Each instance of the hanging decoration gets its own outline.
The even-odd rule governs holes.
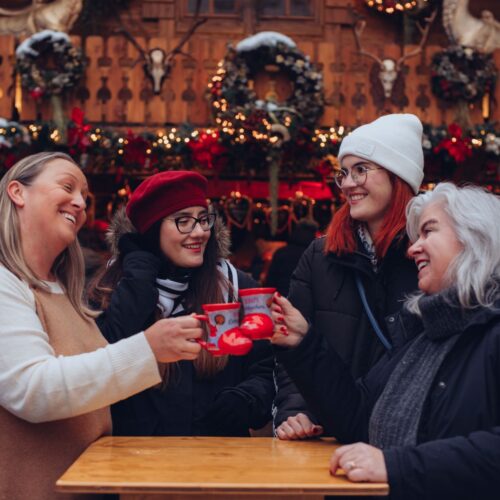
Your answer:
[[[419,3],[417,0],[401,0],[403,1],[395,0],[365,0],[366,5],[371,8],[373,8],[380,12],[391,14],[399,12],[411,11],[417,7]]]
[[[81,78],[84,68],[84,61],[80,50],[74,47],[66,33],[49,30],[44,30],[31,36],[22,42],[16,50],[16,70],[21,77],[21,85],[28,90],[31,97],[37,101],[42,98],[50,98],[51,102],[53,118],[63,141],[66,141],[66,135],[67,120],[65,116],[62,98],[66,90],[75,86]]]
[[[432,91],[438,98],[448,101],[456,102],[458,100],[473,102],[480,100],[487,93],[492,93],[495,87],[498,71],[491,55],[482,54],[466,47],[455,45],[433,55],[431,70],[431,79]]]
[[[463,163],[468,158],[472,157],[472,148],[471,139],[463,136],[463,132],[460,126],[456,124],[450,124],[448,128],[448,135],[441,140],[433,149],[435,153],[445,152],[457,163]]]
[[[229,46],[227,54],[219,64],[218,69],[208,86],[212,109],[216,122],[221,128],[221,139],[238,147],[248,143],[251,155],[241,155],[240,163],[250,160],[250,169],[258,165],[267,167],[270,181],[270,194],[272,209],[272,223],[273,233],[277,230],[278,221],[277,200],[277,186],[280,170],[288,147],[286,143],[294,144],[296,139],[299,145],[312,136],[316,124],[323,113],[324,101],[322,75],[289,37],[277,32],[263,32],[242,40],[235,47]],[[276,83],[272,74],[281,73],[288,78],[291,88],[290,95],[281,101],[275,89]],[[259,98],[254,87],[254,79],[264,72],[271,73],[270,80],[271,85],[264,98]]]
[[[224,201],[223,208],[228,227],[234,226],[240,229],[245,229],[250,231],[252,227],[252,199],[247,196],[243,195],[238,191],[231,192],[230,196]]]
[[[22,86],[29,91],[30,95],[35,99],[63,94],[66,89],[73,87],[77,84],[83,74],[84,66],[84,61],[80,50],[73,46],[67,34],[50,30],[45,30],[31,36],[22,42],[16,49],[16,70],[21,76]]]
[[[53,123],[35,123],[24,125],[0,118],[0,175],[22,157],[41,150],[63,150],[69,152],[88,174],[112,173],[117,183],[128,176],[147,175],[160,171],[176,169],[196,169],[208,176],[215,175],[228,179],[265,180],[264,176],[254,176],[244,173],[239,175],[232,168],[238,154],[245,154],[245,149],[232,148],[223,140],[219,128],[194,128],[189,124],[162,129],[155,132],[149,131],[137,132],[93,126],[87,123],[80,110],[74,109],[68,129],[68,143],[62,143],[61,136]],[[479,173],[476,182],[486,182],[490,179],[499,181],[496,167],[500,161],[500,132],[495,123],[485,123],[462,131],[461,138],[455,133],[457,129],[440,126],[425,125],[423,145],[427,166],[439,157],[439,163],[446,163],[452,172],[456,167],[461,154],[449,154],[448,149],[441,147],[437,155],[434,149],[440,144],[454,145],[453,139],[466,141],[470,145],[471,161],[479,165],[493,165],[487,172]],[[299,180],[323,181],[328,184],[332,182],[331,171],[336,167],[338,150],[343,137],[349,133],[350,128],[341,125],[328,129],[316,129],[312,137],[299,146],[304,153],[301,171],[293,168],[295,158],[291,157],[292,148],[283,153],[280,175],[281,182],[295,182]],[[227,164],[219,171],[210,167],[220,160],[219,148],[205,151],[203,159],[193,153],[193,147],[204,135],[212,137],[211,147],[218,146],[227,148]]]
[[[309,57],[304,55],[290,38],[275,32],[263,32],[243,40],[235,47],[229,46],[226,56],[218,65],[218,69],[208,86],[211,100],[212,110],[218,124],[225,122],[226,133],[232,135],[240,130],[241,124],[249,118],[257,126],[252,129],[260,129],[266,137],[259,137],[259,130],[248,135],[258,140],[273,136],[271,125],[276,122],[285,125],[292,137],[302,126],[311,131],[323,113],[324,101],[322,75],[310,61]],[[278,102],[277,97],[269,93],[266,99],[259,99],[253,86],[253,78],[268,67],[273,66],[272,71],[281,71],[287,75],[293,88],[290,96],[282,103]]]

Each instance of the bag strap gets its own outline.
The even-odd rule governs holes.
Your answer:
[[[386,337],[379,326],[379,325],[371,310],[367,300],[365,291],[359,272],[355,271],[355,279],[359,294],[366,313],[371,325],[377,336],[381,342],[387,350],[392,350],[392,345]]]

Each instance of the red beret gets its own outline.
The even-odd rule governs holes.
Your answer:
[[[156,222],[177,211],[188,207],[197,206],[207,207],[207,179],[198,173],[189,171],[166,171],[154,175],[146,179],[135,189],[126,207],[126,213],[139,233],[144,233]]]

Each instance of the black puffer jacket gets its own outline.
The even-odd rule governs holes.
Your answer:
[[[114,435],[136,435],[155,436],[178,435],[182,436],[197,435],[220,435],[243,436],[249,435],[249,428],[257,429],[265,425],[271,418],[272,401],[275,393],[272,373],[273,367],[273,354],[269,341],[258,341],[247,356],[230,356],[226,367],[212,378],[202,379],[196,375],[193,363],[189,361],[179,361],[172,379],[166,387],[154,387],[111,406]],[[109,307],[95,320],[106,339],[112,343],[148,328],[155,320],[158,298],[158,292],[155,282],[160,266],[160,260],[154,255],[145,251],[132,251],[123,258],[123,275],[112,295]],[[118,259],[117,240],[122,233],[130,231],[131,225],[122,212],[114,222],[111,245]],[[245,274],[237,271],[239,289],[255,287],[256,283]],[[227,238],[224,228],[218,227],[219,256],[227,251]]]
[[[313,326],[316,333],[325,337],[332,348],[337,352],[356,378],[365,374],[380,358],[384,353],[385,349],[373,330],[361,302],[355,281],[355,273],[359,272],[365,289],[368,302],[382,330],[387,334],[386,320],[390,324],[394,319],[394,314],[398,312],[406,295],[417,288],[417,270],[414,262],[406,258],[407,239],[403,237],[395,240],[375,273],[367,256],[361,252],[339,257],[331,253],[324,255],[325,238],[315,240],[304,253],[292,277],[289,298],[293,305],[298,308]],[[276,366],[276,377],[278,390],[275,401],[274,425],[277,426],[289,417],[301,412],[307,414],[313,422],[318,422],[295,386],[281,366]]]
[[[383,450],[390,488],[390,498],[400,500],[495,500],[499,498],[500,486],[500,299],[494,309],[476,308],[459,334],[459,339],[441,364],[427,394],[419,423],[416,445],[393,447]],[[330,431],[343,443],[368,440],[368,423],[373,407],[392,373],[418,334],[443,321],[447,314],[446,305],[422,322],[418,318],[402,321],[397,318],[392,326],[393,350],[385,354],[366,376],[356,382],[341,359],[320,336],[311,331],[295,349],[277,349],[277,359],[285,365],[307,399]],[[458,314],[455,309],[448,314]]]

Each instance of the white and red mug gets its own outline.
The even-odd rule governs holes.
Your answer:
[[[274,293],[276,292],[276,288],[267,287],[263,288],[240,289],[239,293],[244,309],[244,316],[240,328],[241,332],[249,337],[253,340],[268,339],[273,336],[274,325],[271,314],[271,307]]]
[[[209,334],[206,341],[199,340],[200,345],[214,356],[220,356],[228,354],[233,355],[245,355],[251,350],[253,343],[251,339],[241,333],[239,326],[239,318],[240,302],[233,303],[207,304],[202,305],[205,315],[194,315],[198,319],[207,322],[209,327]]]

